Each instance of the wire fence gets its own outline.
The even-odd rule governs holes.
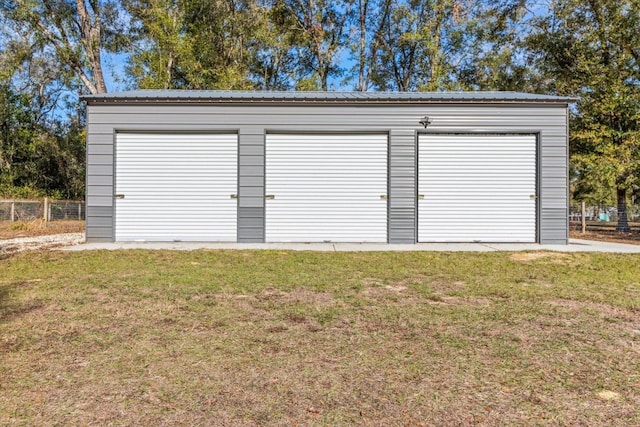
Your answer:
[[[619,216],[617,207],[605,206],[594,206],[575,204],[571,203],[569,218],[572,229],[587,231],[608,231],[615,230],[619,219]],[[632,229],[640,226],[640,205],[636,204],[627,204],[627,220],[628,224]]]
[[[75,220],[85,220],[85,201],[57,200],[46,199],[41,200],[0,200],[0,221],[31,221],[37,219],[42,219],[46,221]]]
[[[72,220],[85,220],[85,202],[74,200],[52,200],[48,199],[38,200],[0,200],[0,221],[31,221],[37,219],[43,219],[47,221]],[[618,219],[617,207],[599,206],[585,206],[584,212],[586,221],[592,224],[600,224],[604,225],[617,223]],[[627,217],[629,222],[640,222],[640,205],[630,203],[627,207]],[[578,204],[572,204],[570,208],[569,219],[572,223],[582,221],[582,207]]]
[[[618,222],[618,212],[616,207],[598,206],[585,206],[585,221],[612,222]],[[627,207],[627,220],[635,222],[640,221],[640,206],[638,205],[629,204]],[[582,207],[579,205],[571,205],[570,210],[570,221],[582,221]]]

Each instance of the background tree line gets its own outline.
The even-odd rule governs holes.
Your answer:
[[[80,93],[106,93],[110,85],[119,89],[173,89],[326,90],[389,91],[508,90],[575,96],[580,101],[571,109],[571,175],[573,196],[591,203],[623,206],[630,197],[640,197],[640,0],[163,0],[1,0],[0,69],[0,173],[0,191],[6,193],[42,192],[67,197],[83,196],[84,160],[83,113],[76,99]]]

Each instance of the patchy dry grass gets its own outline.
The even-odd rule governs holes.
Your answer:
[[[39,236],[55,234],[84,232],[85,228],[85,221],[52,221],[46,222],[40,219],[29,221],[18,221],[14,222],[8,221],[0,221],[0,239],[10,239],[14,238]]]
[[[29,254],[0,261],[0,424],[17,425],[451,425],[640,425],[640,257],[632,255],[534,253],[321,253],[277,251],[206,251],[184,252],[139,251]]]

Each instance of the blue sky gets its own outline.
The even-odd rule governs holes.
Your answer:
[[[122,81],[125,77],[125,68],[128,57],[128,54],[120,53],[122,54],[115,54],[103,53],[103,70],[105,83],[109,92],[116,92],[128,89]]]

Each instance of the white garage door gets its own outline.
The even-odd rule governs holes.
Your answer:
[[[423,134],[419,136],[418,193],[418,242],[536,242],[536,135],[486,135]]]
[[[266,213],[265,236],[267,242],[387,242],[387,154],[388,136],[384,134],[316,134],[312,135],[268,134],[266,140]]]
[[[116,145],[116,184],[115,241],[236,241],[237,217],[237,134],[190,134],[118,133]]]

